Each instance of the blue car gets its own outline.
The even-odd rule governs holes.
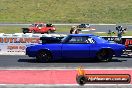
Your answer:
[[[41,44],[32,45],[26,48],[26,55],[28,55],[30,57],[36,57],[36,60],[41,61],[47,62],[52,60],[63,59],[70,59],[74,60],[81,59],[89,59],[93,58],[98,60],[101,61],[111,61],[113,56],[113,55],[118,57],[122,55],[123,54],[123,50],[125,50],[125,46],[120,44],[115,43],[111,43],[100,37],[92,34],[71,34],[67,36],[60,40],[54,39],[48,39],[48,41],[54,41],[52,42],[44,42]],[[46,38],[45,39],[46,41]]]

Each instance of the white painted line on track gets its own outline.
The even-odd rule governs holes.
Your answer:
[[[17,86],[23,86],[24,85],[31,86],[35,85],[33,86],[81,86],[78,84],[0,84],[1,85],[9,85],[14,86],[12,85]],[[104,86],[108,86],[121,85],[119,86],[123,85],[127,85],[125,86],[130,85],[132,85],[132,84],[84,84],[86,85],[90,85],[99,86],[106,85]]]
[[[64,24],[52,24],[55,25],[68,25],[66,26],[70,25],[68,26],[73,25],[80,25],[82,23],[78,24],[80,23],[74,23],[68,24],[70,23],[66,23]],[[107,25],[105,26],[110,25],[118,25],[116,24],[106,24],[100,23],[98,24],[89,24],[92,25]],[[86,22],[86,24],[87,24],[87,23]]]
[[[35,85],[39,86],[37,85],[42,86],[62,86],[60,85],[65,86],[69,86],[74,85],[72,86],[77,86],[79,84],[0,84],[1,85],[17,85],[21,86],[25,85],[29,86],[32,85],[36,86]],[[104,85],[108,86],[111,85],[132,85],[132,84],[103,84]],[[84,84],[87,85],[95,85],[102,86],[102,84],[89,84]]]
[[[36,68],[38,67],[34,68],[25,68],[27,67],[23,68],[19,67],[21,68],[0,68],[0,70],[77,70],[77,68],[71,69],[70,67],[69,69],[63,68]],[[128,68],[116,69],[117,68],[113,69],[108,69],[110,68],[106,69],[107,68],[103,69],[92,69],[94,68],[90,69],[85,69],[85,67],[82,69],[87,70],[132,70],[132,68]]]
[[[32,24],[25,24],[13,23],[2,23],[4,24],[0,23],[1,26],[19,26],[24,25],[28,26]],[[56,24],[58,23],[53,23],[53,25],[62,25],[66,26],[67,24],[67,26],[76,25],[80,25],[82,23],[60,23]],[[118,25],[116,24],[103,24],[105,23],[92,24],[88,23],[91,25],[107,25],[105,26],[110,25]],[[86,24],[87,24],[87,23],[86,22]],[[129,23],[129,25],[130,25],[130,24]]]
[[[89,24],[92,25],[107,25],[105,26],[114,25],[118,25],[116,24]]]

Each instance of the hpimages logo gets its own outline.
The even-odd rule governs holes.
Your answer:
[[[130,75],[128,74],[86,74],[84,70],[83,71],[82,67],[79,67],[77,71],[78,71],[78,73],[76,77],[76,81],[79,85],[83,85],[87,83],[88,84],[126,84],[130,83],[131,79]]]

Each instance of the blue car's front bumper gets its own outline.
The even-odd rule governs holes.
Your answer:
[[[123,50],[119,50],[115,52],[115,56],[118,57],[119,57],[125,52]]]
[[[28,55],[30,57],[36,57],[37,53],[37,51],[32,51],[29,46],[28,48],[27,46],[26,51],[26,55]]]

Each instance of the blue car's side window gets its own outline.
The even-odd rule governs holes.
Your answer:
[[[72,39],[69,39],[68,43],[77,44],[83,44],[94,43],[93,39],[86,36],[87,37],[83,36],[79,37],[81,36],[74,36],[72,37],[70,38]]]
[[[92,38],[88,38],[89,42],[91,43],[95,43],[95,42]]]

